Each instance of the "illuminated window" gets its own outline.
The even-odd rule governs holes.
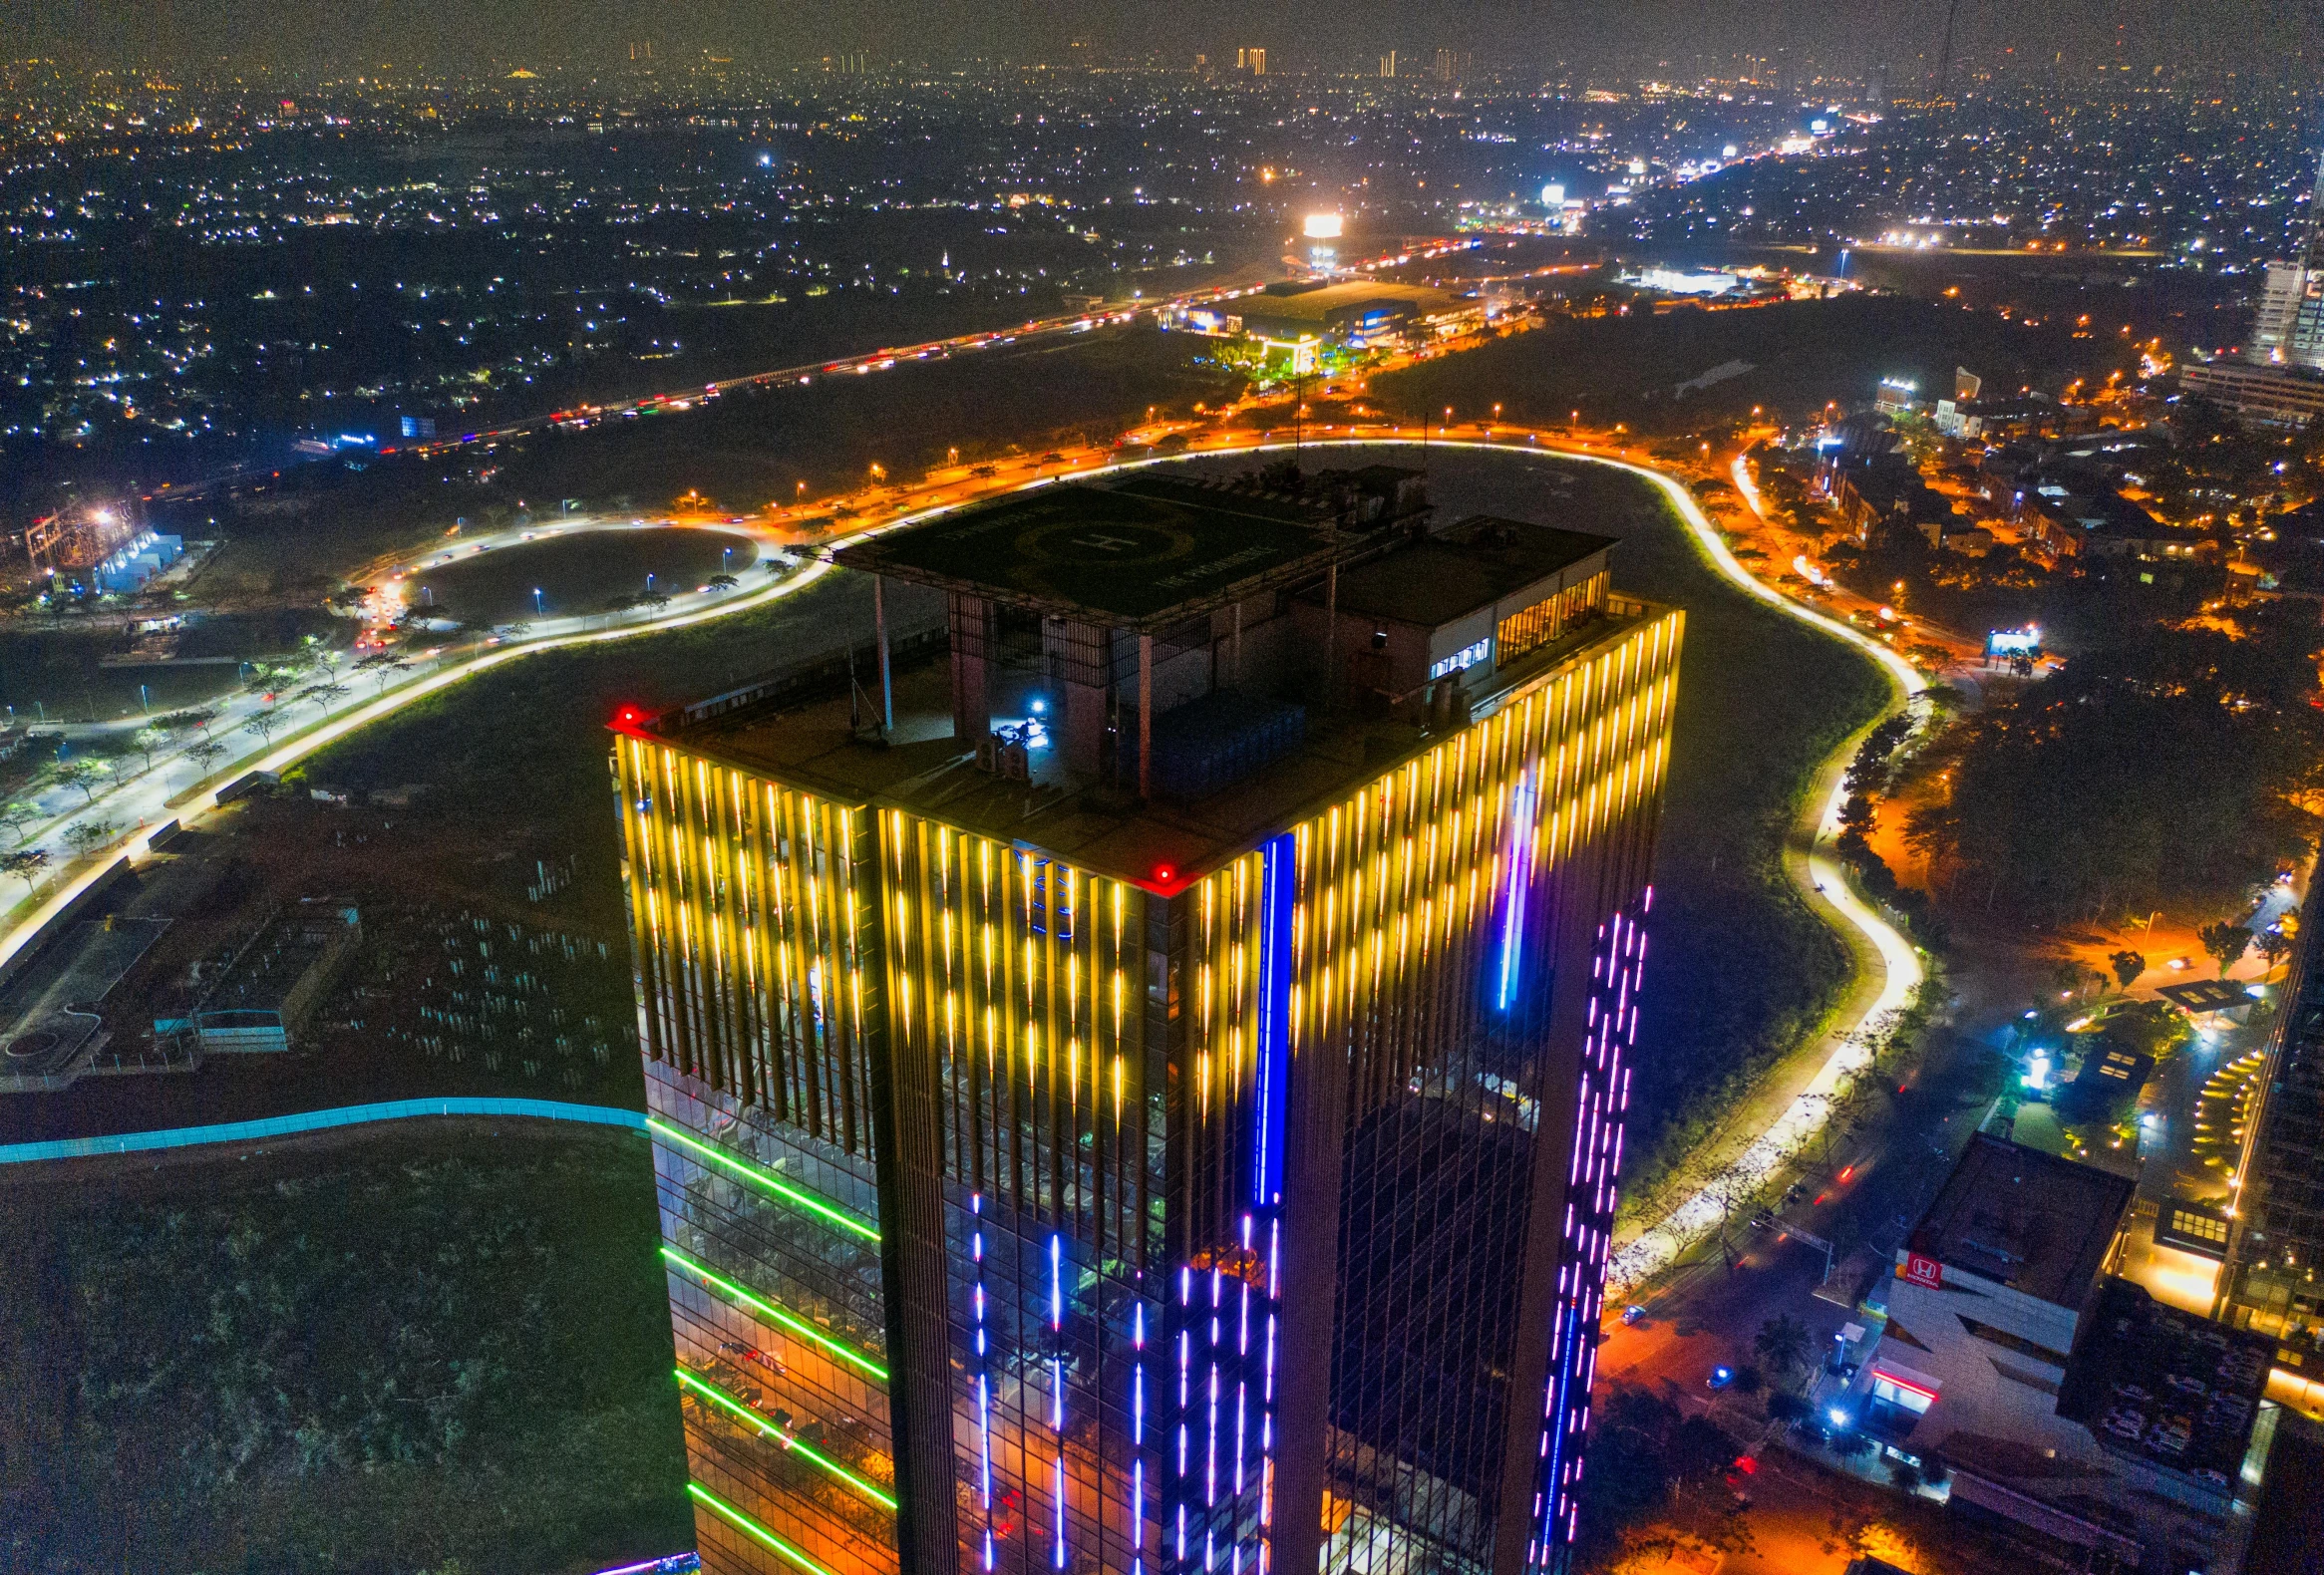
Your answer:
[[[1491,637],[1479,640],[1448,657],[1433,664],[1429,676],[1433,681],[1458,671],[1462,671],[1487,660],[1491,646]]]
[[[1499,664],[1504,667],[1532,651],[1552,642],[1604,609],[1608,578],[1603,571],[1582,582],[1568,587],[1500,621],[1496,630]]]

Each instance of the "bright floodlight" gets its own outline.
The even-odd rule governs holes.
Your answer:
[[[1343,234],[1343,219],[1338,213],[1319,213],[1306,216],[1304,223],[1304,235],[1311,239],[1337,238]]]
[[[1541,194],[1541,202],[1544,207],[1561,208],[1565,199],[1565,186],[1561,183],[1553,182],[1544,185]]]

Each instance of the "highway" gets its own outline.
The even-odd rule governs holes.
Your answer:
[[[1091,310],[1029,320],[1022,324],[763,371],[669,391],[599,404],[586,404],[508,422],[459,436],[365,450],[384,456],[407,454],[431,457],[473,449],[489,450],[499,443],[546,431],[581,431],[603,423],[685,412],[734,393],[812,385],[818,378],[864,376],[950,357],[1070,336],[1187,308],[1219,304],[1261,291],[1276,280],[1260,279],[1240,284],[1217,285],[1148,301],[1112,302]],[[1337,270],[1338,275],[1362,274],[1438,257],[1482,244],[1478,238],[1432,238],[1427,243],[1350,262]],[[257,472],[238,468],[190,482],[166,483],[141,495],[146,502],[173,502],[254,478]]]

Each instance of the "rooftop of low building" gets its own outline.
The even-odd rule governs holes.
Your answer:
[[[2132,1178],[2075,1162],[1986,1133],[1978,1133],[1909,1237],[1909,1251],[2057,1305],[2079,1309],[2099,1274],[2136,1187]]]

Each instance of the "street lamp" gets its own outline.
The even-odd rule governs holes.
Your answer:
[[[535,586],[532,593],[535,599],[536,617],[540,615],[543,609],[543,589]]]

